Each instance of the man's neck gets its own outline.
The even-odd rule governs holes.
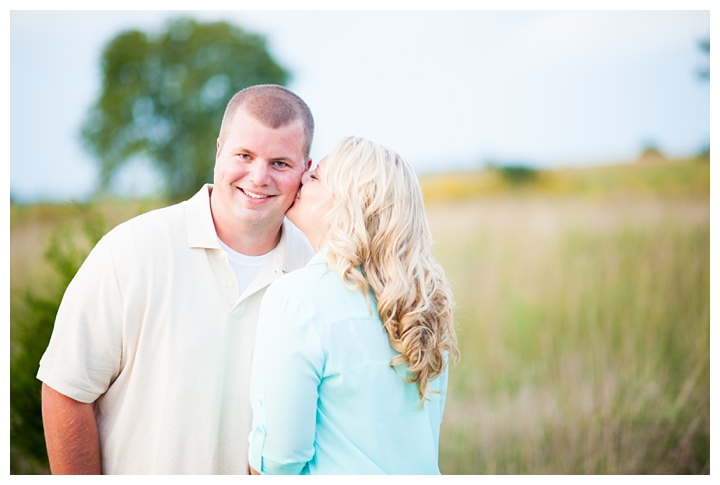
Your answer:
[[[278,244],[280,240],[282,231],[282,222],[272,229],[252,227],[248,228],[234,227],[229,230],[221,223],[215,222],[215,226],[218,237],[223,243],[238,253],[248,256],[258,256],[266,254],[275,248]]]

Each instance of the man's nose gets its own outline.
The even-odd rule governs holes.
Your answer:
[[[269,177],[269,168],[267,164],[258,160],[252,164],[250,171],[250,179],[255,185],[260,186],[267,185]]]

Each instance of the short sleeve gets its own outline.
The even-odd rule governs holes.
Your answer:
[[[119,372],[122,348],[122,303],[108,235],[106,235],[93,249],[67,288],[58,311],[49,345],[41,360],[37,378],[59,392],[80,402],[93,402],[106,391]]]
[[[254,469],[264,474],[294,474],[303,473],[307,464],[314,456],[314,444],[318,391],[318,387],[322,377],[323,361],[322,345],[313,321],[313,312],[311,302],[291,292],[286,280],[282,278],[269,288],[263,299],[260,311],[251,377],[251,404],[253,412],[253,428],[250,435],[249,462]]]

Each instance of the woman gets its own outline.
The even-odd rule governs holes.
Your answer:
[[[410,167],[401,157],[380,145],[357,137],[347,137],[312,171],[304,174],[301,188],[287,216],[308,238],[317,254],[304,268],[281,277],[268,288],[261,306],[251,380],[251,403],[253,410],[253,430],[250,436],[249,466],[260,473],[321,474],[438,474],[438,438],[445,398],[448,361],[459,357],[453,326],[451,295],[441,268],[429,254],[431,240],[418,180]]]

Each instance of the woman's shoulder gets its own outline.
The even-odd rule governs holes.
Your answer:
[[[340,276],[328,262],[321,258],[314,258],[307,266],[283,275],[273,282],[267,290],[264,300],[265,305],[306,310],[310,308],[321,321],[324,317],[333,320],[344,314],[354,314],[353,308],[360,307],[367,313],[367,304],[363,292],[350,290],[343,282]]]
[[[319,287],[327,286],[327,282],[328,278],[332,279],[332,273],[334,273],[328,266],[326,261],[316,262],[314,257],[308,265],[302,268],[292,271],[281,276],[270,285],[267,290],[266,295],[273,298],[293,299],[307,301],[320,293]]]
[[[321,251],[312,257],[306,266],[282,275],[270,285],[269,291],[283,291],[291,289],[305,293],[311,293],[316,291],[316,286],[333,286],[340,282],[340,277],[327,260],[325,251]]]
[[[319,265],[312,265],[308,264],[308,265],[284,274],[274,281],[270,286],[269,290],[279,288],[285,288],[303,284],[309,284],[314,285],[320,280],[326,271],[327,268],[324,264],[321,268]]]

